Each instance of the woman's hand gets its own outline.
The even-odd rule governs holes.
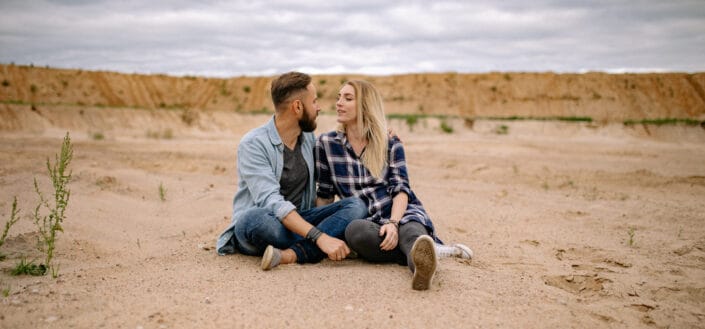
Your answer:
[[[379,233],[379,235],[385,237],[380,246],[381,250],[388,251],[392,250],[397,247],[398,241],[398,228],[396,224],[392,223],[388,223],[381,226]]]

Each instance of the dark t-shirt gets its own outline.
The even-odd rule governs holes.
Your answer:
[[[280,193],[287,201],[291,202],[299,209],[300,209],[302,197],[309,178],[309,173],[307,165],[301,151],[301,146],[302,140],[301,134],[294,149],[292,150],[285,146],[283,154],[284,162],[282,174],[280,181]]]

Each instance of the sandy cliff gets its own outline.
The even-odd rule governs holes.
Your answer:
[[[600,122],[619,122],[628,119],[680,118],[705,119],[705,73],[623,74],[590,73],[582,74],[526,73],[503,73],[469,74],[443,73],[439,74],[414,74],[387,76],[321,75],[314,77],[324,111],[333,109],[336,95],[342,82],[352,78],[364,78],[376,84],[384,95],[388,113],[444,114],[465,117],[504,117],[515,116],[538,117],[589,117]],[[72,106],[186,109],[196,111],[225,111],[254,112],[272,109],[268,91],[271,77],[237,77],[225,79],[197,77],[175,77],[163,75],[145,75],[44,68],[0,64],[0,103],[45,106],[65,105]]]

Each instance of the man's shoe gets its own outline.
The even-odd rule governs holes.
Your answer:
[[[262,270],[266,271],[278,266],[281,260],[281,251],[270,244],[265,250],[261,263]]]
[[[422,235],[415,241],[410,251],[412,260],[414,263],[415,269],[412,280],[412,289],[417,290],[429,290],[437,265],[437,260],[434,241],[429,235]]]

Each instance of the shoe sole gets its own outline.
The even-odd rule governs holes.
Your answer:
[[[261,263],[261,269],[265,271],[270,270],[271,268],[271,264],[273,257],[274,251],[274,247],[270,245],[265,249]]]
[[[434,246],[434,241],[428,236],[420,236],[415,242],[411,250],[411,257],[414,263],[415,269],[412,280],[412,289],[417,290],[429,290],[437,265],[437,259]]]

